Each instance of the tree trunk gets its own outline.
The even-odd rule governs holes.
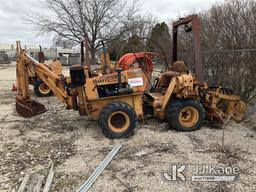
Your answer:
[[[91,65],[95,65],[96,63],[96,55],[95,57],[96,51],[93,49],[91,49]]]

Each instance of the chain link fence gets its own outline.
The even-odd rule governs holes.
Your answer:
[[[256,93],[256,49],[240,49],[230,50],[226,49],[224,50],[203,50],[202,54],[204,66],[204,79],[208,82],[210,86],[219,86],[232,89],[234,93],[239,94],[242,98],[246,100],[250,100],[255,97]],[[189,69],[192,73],[194,70],[194,57],[192,52],[187,53],[183,53],[179,54],[179,59],[184,60],[189,67]]]

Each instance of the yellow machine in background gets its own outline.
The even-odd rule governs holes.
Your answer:
[[[54,94],[44,81],[41,80],[37,75],[33,67],[30,67],[28,73],[29,80],[29,84],[34,86],[34,91],[37,96],[40,97],[52,96]],[[42,64],[44,65],[54,73],[59,76],[62,76],[62,66],[60,62],[56,60],[51,62],[46,62]]]
[[[44,81],[40,79],[40,78],[35,71],[35,70],[32,66],[28,66],[28,80],[29,84],[34,86],[34,93],[39,97],[44,97],[51,96],[54,94]],[[59,76],[62,76],[62,66],[60,62],[56,59],[55,59],[52,61],[47,61],[45,62],[44,52],[42,50],[41,46],[39,46],[40,50],[38,53],[38,57],[39,63],[43,64],[46,67],[54,73]],[[19,45],[20,45],[20,42],[15,42]],[[20,49],[22,48],[18,47],[16,48]],[[20,52],[20,50],[17,51]]]

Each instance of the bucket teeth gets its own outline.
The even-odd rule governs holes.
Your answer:
[[[16,111],[19,112],[17,113],[23,117],[30,117],[43,113],[47,111],[43,104],[37,102],[33,100],[20,100],[16,99]]]

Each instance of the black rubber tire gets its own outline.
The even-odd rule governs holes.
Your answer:
[[[167,119],[168,123],[170,126],[171,127],[178,131],[188,132],[193,131],[200,129],[205,118],[205,110],[202,104],[196,100],[192,99],[182,99],[178,100],[175,100],[170,103],[168,107],[167,114]],[[190,127],[186,127],[181,124],[179,120],[179,115],[183,108],[188,107],[188,106],[192,107],[196,109],[199,115],[198,121],[192,126]]]
[[[36,81],[34,85],[34,93],[39,97],[48,97],[53,95],[53,93],[51,89],[47,94],[46,92],[46,94],[40,91],[40,85],[44,83],[41,79],[40,79],[36,80]]]
[[[101,128],[104,135],[109,138],[112,139],[126,138],[132,135],[133,135],[134,131],[138,124],[138,119],[136,114],[134,110],[131,106],[124,102],[112,102],[104,107],[101,112],[99,118],[99,122],[100,128]],[[129,127],[123,132],[119,133],[112,131],[110,127],[108,125],[108,120],[111,116],[112,112],[113,113],[118,111],[121,111],[127,114],[130,121]]]

